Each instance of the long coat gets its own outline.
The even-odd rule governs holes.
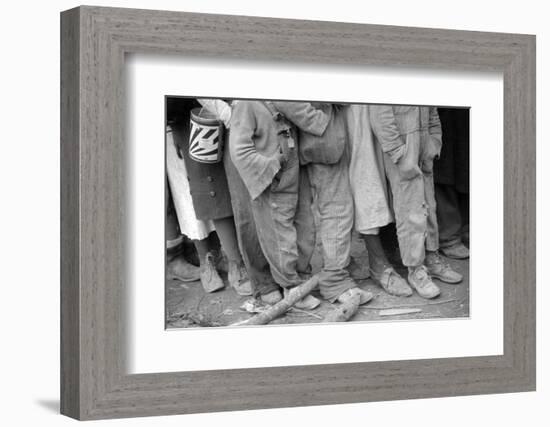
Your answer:
[[[350,161],[349,170],[350,182],[355,208],[355,230],[363,234],[377,234],[378,229],[394,221],[393,214],[390,207],[383,160],[383,153],[380,146],[374,140],[370,122],[368,105],[353,104],[346,107],[344,111],[348,134]]]

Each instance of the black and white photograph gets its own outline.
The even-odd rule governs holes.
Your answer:
[[[2,132],[2,323],[2,426],[73,427],[82,420],[108,427],[372,427],[464,427],[488,420],[497,427],[548,427],[550,394],[550,275],[544,263],[550,256],[550,166],[550,125],[550,26],[544,2],[417,1],[355,2],[220,0],[105,0],[83,5],[72,0],[3,3]]]
[[[165,98],[165,167],[166,175],[165,216],[165,313],[166,329],[291,324],[465,318],[470,316],[469,219],[469,179],[470,109],[466,107],[330,103],[322,101],[243,99],[217,99],[168,94]]]

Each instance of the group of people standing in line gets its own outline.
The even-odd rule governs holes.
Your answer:
[[[311,260],[317,240],[321,245],[322,267],[318,274],[320,296],[328,302],[343,302],[358,295],[361,304],[367,303],[374,295],[359,286],[350,270],[352,231],[357,232],[366,244],[371,278],[389,294],[406,297],[416,292],[423,298],[436,298],[441,292],[434,279],[453,284],[461,283],[463,276],[449,265],[445,258],[469,258],[468,200],[469,110],[419,106],[376,105],[286,101],[196,99],[167,97],[167,130],[166,144],[168,207],[176,213],[167,217],[167,277],[186,281],[200,280],[205,292],[213,292],[225,286],[217,271],[225,261],[229,285],[240,295],[254,295],[268,305],[278,303],[289,289],[299,285],[311,276]],[[406,278],[400,275],[389,260],[380,236],[381,231],[390,223],[395,224],[401,262],[407,269]],[[220,132],[195,130],[190,119],[191,112],[220,122]],[[184,235],[194,242],[200,266],[191,265],[178,250]],[[321,300],[310,294],[296,304],[299,309],[315,309]],[[221,255],[211,240],[215,230],[225,257]]]

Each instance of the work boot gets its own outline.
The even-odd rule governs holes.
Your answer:
[[[390,267],[385,268],[382,273],[378,273],[371,269],[370,271],[372,279],[388,293],[388,294],[400,297],[405,297],[410,296],[414,293],[411,288],[403,278],[397,273],[393,267],[389,266]]]
[[[373,298],[373,294],[370,292],[357,287],[347,290],[338,297],[337,301],[341,303],[345,303],[351,299],[356,295],[359,295],[359,306],[367,303]]]
[[[425,264],[430,275],[435,278],[447,283],[454,284],[461,282],[463,278],[461,274],[453,270],[449,264],[445,262],[441,256],[436,252],[428,252],[425,259]]]
[[[440,248],[440,252],[444,255],[449,258],[456,259],[465,259],[469,258],[469,250],[463,243],[459,242],[457,243],[445,248]]]
[[[249,278],[248,273],[242,261],[240,264],[235,261],[228,260],[228,280],[231,287],[235,290],[238,295],[243,296],[249,296],[253,294],[252,284]]]
[[[416,290],[421,297],[428,299],[435,298],[440,294],[440,290],[438,286],[434,284],[430,276],[429,276],[427,268],[423,265],[416,267],[409,267],[408,280],[409,284]]]
[[[283,298],[280,291],[279,290],[275,290],[267,294],[263,295],[260,296],[260,300],[266,304],[271,305],[273,305],[281,301]]]
[[[178,280],[184,282],[189,282],[196,281],[200,279],[200,268],[189,263],[183,257],[179,256],[171,260],[168,264],[166,274],[169,280],[173,279]]]
[[[214,255],[210,252],[208,252],[205,257],[204,261],[201,263],[200,270],[200,277],[201,283],[205,291],[209,293],[214,292],[224,287],[224,284],[218,273],[215,268],[214,264],[215,260]]]
[[[302,299],[296,302],[293,306],[299,309],[308,310],[312,310],[316,308],[320,305],[320,300],[312,295],[308,294]],[[287,295],[290,290],[291,289],[284,289],[284,292],[285,296]]]
[[[356,261],[354,257],[350,257],[350,261],[346,269],[354,280],[364,280],[369,278],[370,276],[369,268],[367,263],[361,264]]]

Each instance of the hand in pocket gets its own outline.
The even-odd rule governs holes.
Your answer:
[[[420,169],[418,165],[418,158],[414,154],[413,150],[411,150],[411,146],[408,141],[405,145],[403,154],[398,161],[396,165],[400,173],[403,178],[409,180],[421,174]]]
[[[433,172],[433,165],[434,159],[432,158],[426,159],[424,159],[421,164],[421,168],[422,172],[427,173],[429,173],[428,174]]]
[[[434,159],[438,158],[440,153],[441,146],[440,141],[433,137],[429,137],[425,144],[423,152],[421,158],[421,170],[426,173],[430,173],[433,171],[433,167]]]

